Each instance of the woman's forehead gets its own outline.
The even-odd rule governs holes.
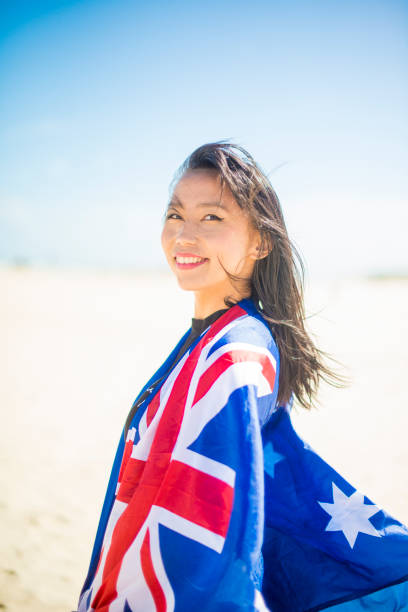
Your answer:
[[[222,201],[226,203],[230,202],[231,204],[236,203],[233,194],[226,183],[222,184],[220,175],[218,171],[214,169],[187,169],[174,186],[172,193],[173,199],[181,201],[185,198],[196,200],[206,196],[206,200],[209,197],[215,201]]]
[[[216,185],[221,186],[221,178],[219,173],[216,169],[208,168],[200,168],[198,169],[188,169],[184,171],[177,182],[175,186],[183,185],[187,183],[207,183]]]

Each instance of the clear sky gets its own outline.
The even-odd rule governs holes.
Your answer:
[[[247,148],[269,175],[282,204],[290,235],[304,256],[309,275],[408,272],[407,224],[408,74],[408,2],[395,0],[291,1],[259,0],[157,1],[141,2],[136,0],[20,1],[4,0],[0,12],[0,261],[23,259],[36,263],[140,268],[167,268],[160,244],[161,219],[168,196],[168,185],[176,168],[194,148],[205,142],[229,138]]]

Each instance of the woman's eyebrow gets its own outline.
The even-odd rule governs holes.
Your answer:
[[[197,204],[197,207],[207,207],[207,208],[211,207],[215,207],[220,208],[224,210],[228,210],[226,206],[220,201],[215,201],[213,202],[205,202]],[[181,201],[177,200],[173,200],[169,202],[168,207],[169,208],[173,207],[174,208],[179,208],[184,209],[184,207]]]

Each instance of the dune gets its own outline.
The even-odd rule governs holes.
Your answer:
[[[126,272],[119,273],[3,266],[0,270],[3,298],[0,303],[1,347],[0,352],[2,441],[0,471],[1,478],[0,521],[2,527],[0,563],[0,608],[13,612],[65,612],[76,609],[77,600],[86,572],[111,465],[123,423],[136,395],[190,325],[193,308],[192,296],[180,290],[171,276],[164,273],[145,274]],[[294,408],[293,420],[298,433],[355,487],[404,523],[408,523],[408,447],[405,440],[408,419],[405,386],[408,338],[408,282],[401,279],[364,279],[318,282],[307,288],[308,323],[320,346],[345,365],[352,382],[347,389],[335,389],[323,384],[318,395],[319,406],[309,411]]]

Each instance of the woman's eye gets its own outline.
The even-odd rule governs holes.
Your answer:
[[[206,221],[208,217],[212,217],[211,218],[207,220],[210,220],[222,221],[222,219],[216,215],[214,214],[207,214],[205,217]],[[173,219],[178,219],[182,218],[176,213],[171,213],[166,216],[166,220]]]
[[[214,214],[209,214],[205,216],[208,217],[212,217],[216,220],[220,221],[223,220],[216,215]]]

